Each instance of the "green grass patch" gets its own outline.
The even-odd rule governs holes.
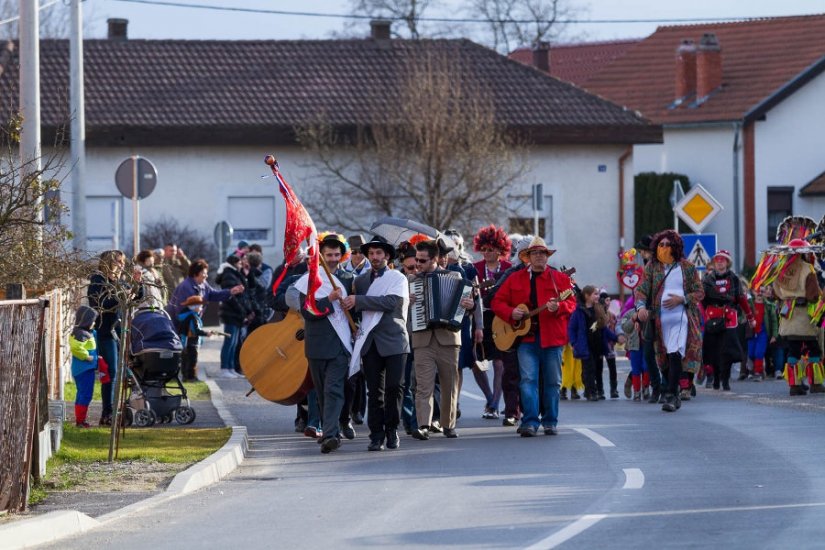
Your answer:
[[[225,444],[231,434],[231,428],[199,429],[169,428],[151,428],[145,429],[127,428],[125,434],[121,435],[118,456],[118,460],[144,460],[165,463],[184,463],[201,461]],[[80,429],[69,423],[64,423],[64,430],[61,448],[54,458],[64,462],[85,462],[106,461],[108,457],[110,432],[109,428],[94,428]]]
[[[199,382],[184,382],[183,385],[187,392],[189,399],[195,401],[210,399],[210,390],[205,382],[197,381]],[[69,380],[64,387],[64,401],[69,402],[74,402],[76,395],[76,386],[72,380]],[[101,401],[101,385],[97,382],[94,388],[93,397],[93,401]]]

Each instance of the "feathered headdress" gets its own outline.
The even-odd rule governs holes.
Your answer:
[[[333,241],[342,247],[342,256],[339,262],[343,265],[351,257],[351,249],[347,239],[344,235],[330,231],[323,231],[318,236],[319,247],[325,241]]]
[[[480,252],[483,247],[487,246],[499,250],[502,257],[508,257],[511,249],[511,242],[503,228],[497,227],[493,224],[488,226],[481,228],[474,237],[473,242],[475,252]]]

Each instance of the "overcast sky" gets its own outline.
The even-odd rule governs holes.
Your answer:
[[[327,38],[334,32],[344,31],[345,20],[340,18],[247,13],[154,5],[113,0],[86,0],[83,5],[87,16],[86,38],[103,38],[106,34],[106,19],[112,17],[129,19],[129,38],[218,39],[276,39]],[[757,17],[825,13],[825,3],[819,0],[570,0],[570,5],[579,9],[579,19],[621,20],[699,18]],[[349,2],[345,0],[219,0],[156,0],[180,4],[188,4],[341,14],[348,13]],[[649,23],[576,24],[569,27],[568,39],[600,40],[648,36],[661,24],[685,24],[687,23]],[[431,0],[436,7],[426,13],[431,16],[456,18],[470,15],[461,10],[469,2],[457,0]],[[458,34],[471,37],[480,31],[479,25],[460,25]],[[362,24],[366,35],[368,24],[365,20]]]

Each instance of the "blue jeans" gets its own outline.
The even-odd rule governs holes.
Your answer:
[[[520,344],[517,350],[520,376],[519,389],[523,414],[521,422],[522,426],[538,427],[540,423],[546,428],[557,426],[559,407],[559,391],[561,383],[561,370],[562,346],[541,348],[538,342],[528,342]],[[541,421],[539,417],[539,376],[543,379],[543,385]]]
[[[221,362],[221,369],[236,369],[236,352],[240,341],[241,331],[241,326],[228,324],[224,324],[224,331],[229,335],[225,337],[221,350],[220,358]]]
[[[102,406],[101,417],[111,416],[113,411],[114,389],[114,383],[116,379],[118,366],[119,344],[119,340],[98,338],[97,344],[99,356],[103,357],[107,364],[111,383],[105,384],[101,384],[101,400]]]
[[[307,393],[308,413],[307,426],[310,426],[320,430],[322,428],[321,419],[321,413],[318,396],[317,389],[313,388]]]

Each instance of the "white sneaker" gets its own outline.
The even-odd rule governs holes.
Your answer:
[[[227,379],[236,379],[237,375],[230,369],[221,369],[220,374],[219,372],[218,378]]]

